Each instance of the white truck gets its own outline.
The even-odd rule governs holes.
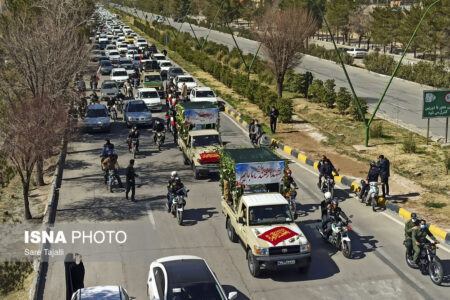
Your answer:
[[[307,272],[311,262],[311,249],[310,244],[303,233],[295,222],[297,215],[292,215],[288,202],[279,192],[281,181],[284,175],[285,162],[267,148],[250,148],[248,149],[226,149],[221,152],[220,164],[222,195],[221,207],[226,220],[226,228],[228,237],[231,242],[241,242],[245,250],[248,263],[248,268],[252,276],[256,277],[260,276],[263,270],[275,270],[285,268],[297,268],[302,272]]]

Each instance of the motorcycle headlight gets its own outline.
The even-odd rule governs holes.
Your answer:
[[[309,252],[311,247],[309,243],[304,244],[300,245],[300,252],[304,253],[305,252]]]
[[[269,248],[260,247],[256,246],[254,246],[254,250],[255,254],[259,254],[260,255],[265,256],[269,255]]]
[[[132,117],[128,117],[128,121],[132,121]]]

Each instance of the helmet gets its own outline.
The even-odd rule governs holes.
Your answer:
[[[414,222],[415,219],[417,222],[417,217],[416,213],[411,213],[411,218]]]
[[[175,180],[175,182],[180,183],[181,181],[182,180],[178,177],[176,177]]]
[[[160,122],[158,119],[154,122],[157,124],[161,123]]]
[[[286,170],[286,172],[289,176],[292,172],[288,167]]]
[[[136,125],[132,128],[135,130],[137,130],[137,126]]]
[[[373,160],[370,164],[370,166],[376,166],[375,160],[374,162]]]
[[[333,199],[331,203],[333,205],[338,205],[338,200],[334,199]]]
[[[171,173],[171,177],[177,177],[177,171],[172,171]]]
[[[331,192],[326,192],[324,195],[324,196],[326,200],[331,200],[332,196]]]

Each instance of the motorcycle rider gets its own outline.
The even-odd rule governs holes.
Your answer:
[[[370,168],[365,182],[362,182],[362,185],[361,190],[359,195],[358,195],[361,200],[362,198],[367,190],[368,190],[370,185],[368,184],[371,182],[378,182],[379,174],[379,170],[376,163],[373,160],[370,164]],[[370,204],[368,203],[367,203],[368,205]]]
[[[155,145],[157,140],[157,135],[160,133],[165,132],[164,124],[157,119],[154,124],[153,127],[154,136],[153,137]],[[164,137],[162,137],[162,143],[164,143]]]
[[[139,152],[139,139],[140,133],[137,127],[138,126],[134,126],[129,133],[127,139],[128,146],[129,148],[129,152],[131,152],[132,148],[131,150],[132,143],[132,139],[136,139],[136,152]]]
[[[258,120],[254,119],[249,128],[249,133],[250,139],[253,144],[257,144],[258,140],[261,136],[262,135],[262,131],[261,127],[258,123]]]
[[[101,155],[99,156],[103,159],[100,160],[103,162],[103,160],[111,154],[115,154],[114,144],[111,143],[109,139],[105,139],[105,144],[103,145],[103,149]]]
[[[96,92],[94,90],[93,93],[91,95],[91,102],[93,103],[97,103],[99,102],[99,98]]]
[[[334,199],[331,201],[331,205],[327,208],[326,218],[324,218],[325,222],[323,224],[323,228],[326,238],[328,239],[331,233],[331,227],[332,223],[337,222],[339,221],[341,217],[346,221],[349,223],[352,223],[346,215],[338,205],[338,200]]]
[[[411,219],[406,222],[405,225],[405,245],[407,249],[407,254],[411,253],[412,247],[412,231],[418,229],[419,227],[419,221],[417,217],[416,213],[411,213]]]
[[[170,184],[169,189],[168,211],[169,213],[171,210],[171,206],[173,201],[173,197],[177,195],[183,195],[184,193],[183,188],[184,190],[184,185],[181,181],[180,177],[176,176],[172,184]]]
[[[114,175],[118,182],[120,187],[122,188],[123,186],[120,177],[118,173],[119,167],[117,154],[111,154],[103,160],[102,165],[104,172],[104,183],[107,184],[108,178],[108,177],[112,171]]]
[[[283,194],[287,193],[291,187],[291,185],[295,188],[297,188],[297,185],[294,180],[292,176],[292,172],[288,167],[285,172],[286,173],[283,178]]]
[[[431,233],[426,225],[426,220],[421,218],[419,228],[415,229],[412,230],[412,246],[414,251],[413,260],[416,264],[417,264],[420,253],[420,245],[423,243],[427,242],[427,236],[429,236],[435,243],[439,243],[432,233]]]
[[[320,190],[322,187],[322,177],[329,177],[332,179],[334,178],[333,173],[334,172],[338,177],[339,175],[337,171],[329,159],[324,155],[323,155],[321,160],[318,165],[319,175],[319,179],[318,186]]]
[[[321,203],[321,216],[322,222],[323,224],[326,220],[326,217],[327,209],[331,206],[332,196],[331,192],[327,192],[325,193],[324,194],[324,199]]]
[[[175,182],[175,178],[178,177],[177,171],[172,171],[171,174],[170,178],[167,185],[167,189],[168,191],[167,196],[168,204],[170,201],[170,190],[172,186]],[[169,207],[169,213],[170,211],[170,205]]]

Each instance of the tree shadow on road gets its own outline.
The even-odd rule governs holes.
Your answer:
[[[204,221],[209,219],[215,215],[219,213],[218,212],[215,207],[210,207],[208,208],[200,208],[190,209],[186,208],[184,212],[183,219],[183,225],[187,226],[191,226],[195,225],[199,222]]]
[[[349,234],[352,244],[352,259],[361,259],[365,257],[367,253],[375,251],[377,247],[378,240],[374,239],[374,236],[360,236],[355,232],[350,230]]]
[[[442,282],[441,285],[442,286],[446,287],[450,287],[450,260],[441,260],[441,265],[442,263],[444,277]]]
[[[297,213],[298,217],[305,217],[319,209],[320,209],[320,204],[302,204],[297,203]]]

